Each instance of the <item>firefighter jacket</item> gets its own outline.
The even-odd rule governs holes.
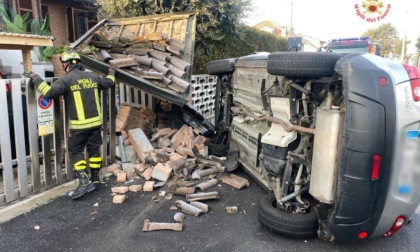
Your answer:
[[[116,78],[110,74],[105,78],[92,73],[83,71],[84,69],[82,65],[76,64],[70,70],[67,74],[51,84],[51,87],[45,82],[40,83],[37,88],[41,93],[44,96],[48,98],[57,98],[62,95],[64,96],[66,107],[68,108],[69,118],[69,129],[74,130],[80,130],[98,127],[102,125],[102,118],[99,91],[102,90],[107,89],[113,86]]]

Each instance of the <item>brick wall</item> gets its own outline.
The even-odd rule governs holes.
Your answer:
[[[68,36],[67,14],[66,11],[67,4],[64,2],[53,0],[42,0],[42,4],[47,6],[50,18],[50,24],[51,34],[55,39],[53,43],[57,47],[65,45],[69,43]]]
[[[87,10],[87,7],[82,4],[71,1],[65,0],[42,0],[42,5],[47,5],[48,10],[50,17],[50,27],[52,35],[55,39],[54,44],[56,47],[65,45],[69,44],[69,40],[67,14],[66,9],[71,6],[76,9],[81,10]]]

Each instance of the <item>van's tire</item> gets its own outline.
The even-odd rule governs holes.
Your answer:
[[[237,62],[238,58],[231,58],[229,59],[225,59],[213,61],[208,63],[207,68],[207,70],[208,74],[212,75],[216,75],[229,74],[233,73],[235,69],[235,63]]]
[[[273,194],[268,194],[260,199],[258,206],[258,218],[262,225],[268,229],[272,232],[295,238],[311,238],[316,237],[317,233],[318,225],[318,220],[317,215],[314,209],[311,207],[309,212],[304,214],[296,214],[285,212],[280,210],[275,207],[276,203],[275,198]]]
[[[334,68],[336,63],[341,56],[341,55],[333,53],[315,52],[276,52],[278,53],[273,53],[268,56],[267,65],[267,71],[269,74],[281,76],[292,77],[313,78],[328,77],[333,76],[334,72]]]

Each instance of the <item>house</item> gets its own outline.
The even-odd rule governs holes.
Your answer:
[[[286,26],[282,26],[277,24],[274,22],[269,20],[265,20],[252,26],[253,28],[270,33],[274,34],[276,37],[291,38],[302,38],[302,51],[315,52],[323,45],[324,41],[315,38],[307,35],[296,32],[294,28],[290,34],[290,28]]]
[[[28,12],[30,13],[30,18],[38,19],[41,21],[44,19],[47,12],[50,14],[50,25],[51,35],[55,38],[54,45],[57,46],[61,46],[73,42],[97,23],[97,18],[95,4],[96,0],[2,0],[3,4],[6,6],[12,7],[16,13],[22,15]]]
[[[49,13],[50,19],[50,26],[51,36],[55,39],[53,43],[56,48],[73,42],[85,33],[98,22],[95,4],[96,0],[0,0],[0,4],[7,8],[12,8],[18,14],[22,15],[29,12],[29,19],[37,19],[42,23],[47,13]],[[16,51],[6,50],[0,50],[0,71],[7,75],[16,77],[23,72],[22,61],[21,55],[17,56]],[[42,76],[48,72],[52,72],[52,65],[49,63],[37,62],[38,60],[34,51],[32,55],[33,66],[34,70]],[[4,22],[0,17],[0,31],[4,30],[5,25],[1,23]],[[30,31],[28,26],[28,32]]]

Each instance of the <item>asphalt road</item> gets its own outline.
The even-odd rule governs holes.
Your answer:
[[[158,191],[150,192],[127,193],[128,197],[123,204],[113,204],[110,188],[113,181],[102,187],[100,191],[96,191],[77,201],[71,200],[65,195],[24,215],[18,217],[0,225],[0,252],[19,251],[139,251],[382,251],[420,251],[420,210],[414,217],[413,222],[391,237],[368,240],[363,243],[354,245],[325,242],[319,239],[299,240],[273,234],[261,226],[257,219],[257,200],[266,193],[251,180],[251,187],[239,191],[224,184],[214,187],[221,195],[221,199],[206,202],[211,207],[209,212],[198,217],[187,216],[183,223],[184,228],[183,232],[167,231],[142,232],[144,220],[148,219],[153,222],[171,222],[175,212],[169,209],[177,199],[185,199],[180,196],[174,196],[170,201],[160,197],[158,202],[153,201],[153,196],[158,196]],[[227,214],[224,206],[238,206],[239,213]],[[238,175],[249,178],[244,172],[239,171]]]

